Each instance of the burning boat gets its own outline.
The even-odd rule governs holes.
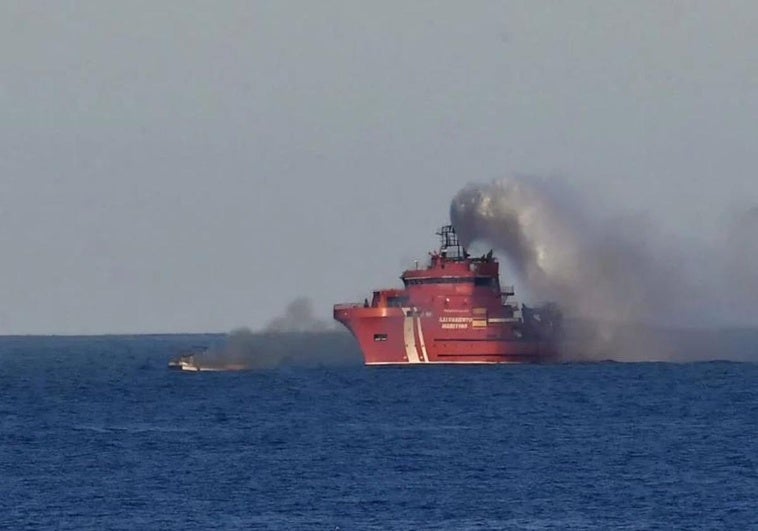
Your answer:
[[[185,354],[172,359],[169,361],[168,366],[169,369],[185,371],[196,371],[200,370],[200,366],[196,363],[194,354]]]
[[[169,361],[168,368],[173,370],[197,372],[206,371],[235,371],[246,370],[250,368],[247,364],[239,363],[216,363],[211,359],[202,360],[202,352],[196,351],[184,352]]]

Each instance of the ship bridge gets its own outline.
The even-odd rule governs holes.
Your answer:
[[[401,277],[406,288],[433,284],[439,287],[443,285],[469,285],[473,287],[479,287],[499,289],[499,266],[496,259],[492,255],[492,251],[480,257],[471,257],[459,240],[457,233],[452,225],[445,225],[436,233],[440,238],[440,245],[438,250],[430,254],[429,264],[423,269],[418,268],[405,271]]]

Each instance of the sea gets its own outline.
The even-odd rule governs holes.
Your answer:
[[[223,339],[217,335],[90,336],[86,337],[0,337],[0,529],[117,530],[271,529],[276,530],[383,530],[758,529],[758,363],[721,361],[624,363],[610,362],[483,366],[365,367],[350,340],[335,341],[333,357],[318,354],[312,363],[281,363],[241,372],[178,372],[167,369],[168,361],[183,349]],[[309,358],[308,341],[296,343],[300,360]]]

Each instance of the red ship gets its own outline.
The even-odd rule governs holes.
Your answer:
[[[402,364],[466,364],[544,362],[557,358],[556,343],[560,327],[560,313],[553,303],[534,309],[510,300],[514,293],[513,287],[501,287],[499,279],[499,264],[491,252],[480,257],[471,257],[460,243],[452,225],[446,225],[437,234],[442,239],[439,250],[430,254],[430,261],[426,267],[407,270],[401,276],[405,289],[387,289],[374,291],[371,302],[334,305],[334,318],[348,328],[358,341],[367,365]]]

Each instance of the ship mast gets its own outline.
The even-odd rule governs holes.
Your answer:
[[[456,261],[465,260],[469,256],[464,247],[461,243],[455,230],[452,225],[445,225],[436,233],[440,238],[440,255],[447,260]]]

